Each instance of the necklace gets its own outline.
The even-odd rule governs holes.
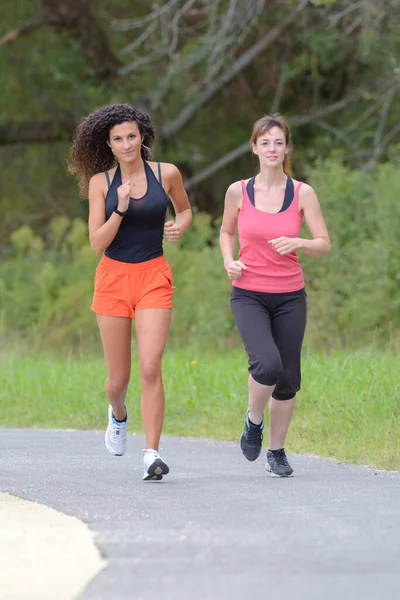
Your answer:
[[[131,187],[135,187],[136,186],[135,182],[131,181],[130,184]],[[122,180],[121,178],[121,182],[122,184]],[[125,183],[127,183],[126,181]]]

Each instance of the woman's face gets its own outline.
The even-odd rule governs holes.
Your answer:
[[[256,143],[252,145],[253,151],[259,158],[260,164],[267,167],[274,167],[283,165],[284,159],[289,150],[285,140],[285,135],[282,129],[278,126],[274,126],[268,131],[262,134],[257,138]]]
[[[142,138],[137,123],[133,121],[131,122],[125,122],[114,126],[110,131],[108,144],[119,162],[132,162],[141,156],[141,150]]]

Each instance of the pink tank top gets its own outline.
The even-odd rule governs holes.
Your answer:
[[[276,213],[267,213],[256,208],[251,202],[247,191],[245,183],[242,179],[243,199],[242,204],[238,217],[238,229],[240,249],[239,258],[246,266],[248,270],[243,270],[240,279],[233,281],[233,285],[239,288],[254,291],[272,293],[281,293],[297,291],[304,287],[304,280],[302,268],[298,261],[297,252],[292,252],[282,257],[268,241],[282,236],[291,237],[299,237],[302,221],[302,216],[298,208],[298,198],[301,182],[296,187],[293,200],[288,208],[282,212]]]

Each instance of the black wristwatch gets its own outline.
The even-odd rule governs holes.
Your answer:
[[[117,209],[119,208],[115,208],[113,212],[117,213],[118,215],[122,217],[126,215],[128,211],[127,209],[125,212],[123,212],[119,210]]]

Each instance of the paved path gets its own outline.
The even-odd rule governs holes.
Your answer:
[[[129,435],[129,450],[123,458],[112,457],[105,451],[102,432],[21,430],[0,429],[0,489],[25,499],[36,501],[83,520],[95,533],[97,543],[108,564],[87,587],[79,600],[248,600],[252,598],[278,600],[397,600],[400,596],[400,473],[384,472],[311,457],[291,456],[290,460],[296,477],[284,480],[271,478],[264,470],[263,458],[251,464],[245,460],[236,444],[169,438],[163,440],[163,454],[171,465],[171,473],[164,481],[143,483],[141,479],[142,437]]]

